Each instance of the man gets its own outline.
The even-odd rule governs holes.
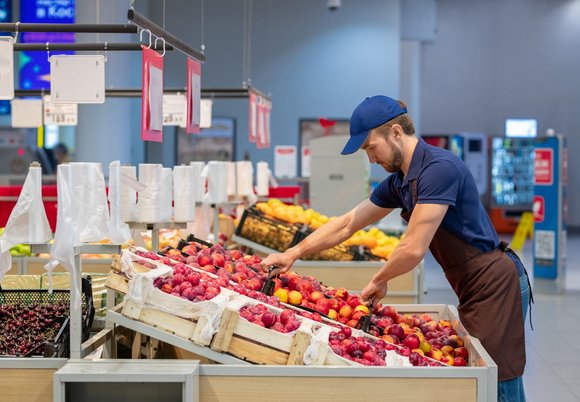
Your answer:
[[[264,268],[275,264],[280,272],[287,272],[298,258],[333,246],[349,238],[352,234],[387,215],[395,208],[402,208],[402,217],[408,221],[408,230],[391,257],[373,277],[361,293],[362,300],[378,302],[386,295],[388,281],[413,269],[423,258],[429,248],[440,265],[459,299],[458,309],[462,323],[472,335],[478,337],[498,366],[498,401],[525,401],[522,378],[525,364],[524,322],[530,295],[529,284],[523,265],[515,254],[500,242],[486,212],[480,202],[477,188],[472,175],[464,163],[449,151],[430,146],[415,136],[413,124],[404,103],[385,96],[366,98],[354,111],[350,121],[350,138],[341,154],[350,154],[362,149],[366,152],[371,163],[376,163],[392,174],[380,184],[370,197],[350,211],[321,227],[299,244],[283,253],[270,255],[263,262]]]

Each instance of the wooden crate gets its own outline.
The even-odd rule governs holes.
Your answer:
[[[211,348],[217,351],[227,353],[250,362],[258,364],[291,365],[303,365],[304,352],[310,343],[311,336],[307,332],[298,331],[293,335],[285,334],[253,324],[240,317],[238,311],[226,307],[222,316],[220,327],[211,344]]]
[[[299,275],[313,276],[325,285],[337,288],[343,287],[350,291],[359,292],[366,286],[375,273],[379,270],[383,263],[381,262],[358,262],[304,261],[299,261],[294,265],[294,269]],[[421,263],[414,269],[390,281],[387,296],[382,300],[382,304],[420,304],[422,298],[423,288],[423,263]]]
[[[206,346],[209,344],[201,340],[200,331],[207,323],[207,318],[201,316],[198,320],[194,319],[185,319],[154,308],[142,308],[128,299],[125,303],[121,313],[125,316],[134,320],[139,321],[177,336],[188,340],[202,346]]]

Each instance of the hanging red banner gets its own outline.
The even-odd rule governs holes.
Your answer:
[[[256,144],[258,149],[264,148],[266,144],[265,135],[265,114],[266,116],[265,109],[265,99],[259,95],[257,98],[257,139]]]
[[[186,132],[192,134],[200,134],[200,129],[201,113],[200,109],[201,99],[201,64],[196,60],[188,57],[187,62],[187,119]]]
[[[249,94],[249,125],[248,129],[249,139],[248,137],[250,143],[256,143],[256,139],[257,107],[257,97],[254,92],[250,91]]]
[[[265,147],[269,148],[270,147],[271,139],[271,116],[272,102],[269,100],[266,101],[265,116]]]
[[[163,57],[155,51],[142,45],[142,102],[141,125],[141,140],[148,141],[163,142],[163,137],[162,125],[163,123]]]

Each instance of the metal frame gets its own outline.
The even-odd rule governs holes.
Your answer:
[[[151,230],[152,232],[151,240],[152,242],[151,244],[153,252],[159,251],[159,229],[185,229],[187,226],[187,222],[160,222],[156,223],[134,222],[126,222],[131,230]]]
[[[143,46],[139,43],[74,43],[49,43],[44,44],[40,43],[14,43],[14,51],[141,51]],[[167,45],[162,43],[152,44],[150,49],[170,51],[174,49],[171,45]]]
[[[53,24],[49,23],[23,23],[17,22],[15,23],[0,23],[0,32],[11,32],[15,33],[24,32],[63,32],[86,33],[120,33],[133,34],[138,33],[138,29],[135,25],[129,24],[67,24],[57,23]]]
[[[159,38],[162,38],[168,44],[172,45],[176,49],[188,56],[196,59],[201,62],[205,61],[205,55],[169,32],[137,12],[133,9],[128,10],[127,18],[133,23],[143,29],[148,30],[154,35]]]
[[[53,387],[53,401],[58,402],[67,400],[66,395],[66,383],[145,383],[149,382],[156,383],[182,383],[182,401],[199,401],[199,361],[195,360],[109,360],[86,361],[72,359],[54,374]]]
[[[201,94],[203,98],[220,99],[245,99],[249,97],[250,92],[258,92],[254,89],[225,89],[202,89]],[[138,88],[128,88],[126,89],[106,89],[105,92],[106,97],[122,98],[141,97],[142,95],[142,89]],[[43,90],[35,90],[15,89],[15,97],[38,96],[42,96],[48,93],[49,89]],[[186,88],[169,88],[164,90],[164,94],[186,94]],[[39,50],[45,50],[44,48]]]

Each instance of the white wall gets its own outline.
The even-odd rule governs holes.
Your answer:
[[[573,207],[580,204],[580,159],[572,157],[580,150],[580,120],[578,116],[580,109],[580,52],[578,46],[580,35],[580,1],[573,0],[439,0],[437,14],[438,33],[433,43],[423,44],[421,85],[422,93],[422,129],[423,133],[478,131],[498,135],[503,134],[503,125],[506,117],[537,117],[541,133],[550,127],[567,135],[569,143],[569,225],[580,226],[580,210]]]

